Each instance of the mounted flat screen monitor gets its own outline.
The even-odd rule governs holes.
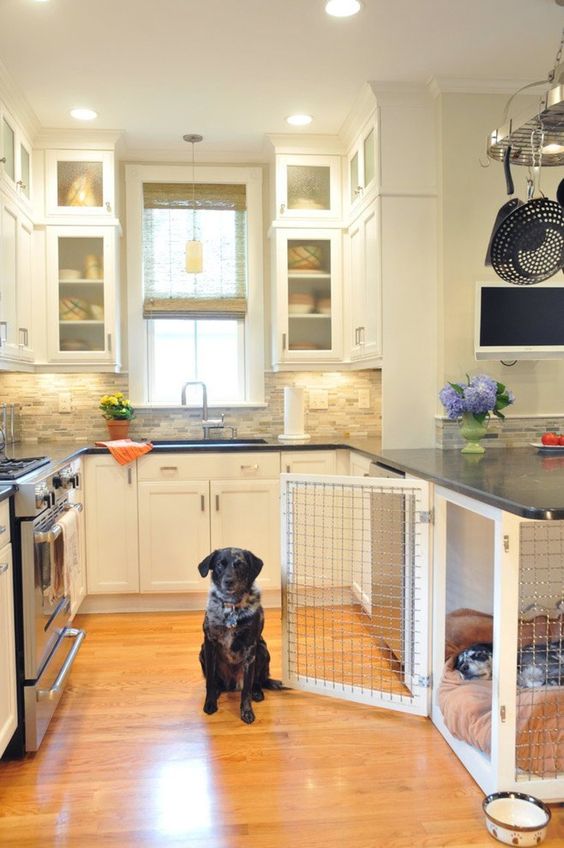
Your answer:
[[[478,283],[476,294],[475,333],[475,359],[503,360],[564,358],[564,285],[550,284],[527,286],[518,286],[502,283]]]

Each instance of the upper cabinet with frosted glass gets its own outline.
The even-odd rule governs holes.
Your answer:
[[[336,155],[292,154],[277,154],[275,170],[276,178],[276,202],[275,219],[282,223],[286,221],[296,224],[300,221],[320,222],[339,219],[341,215],[341,157]]]
[[[347,170],[345,182],[345,199],[349,217],[365,206],[372,198],[376,191],[378,180],[378,162],[376,113],[374,112],[355,139],[348,153],[347,160]]]
[[[0,101],[0,186],[7,194],[13,198],[29,213],[31,206],[31,146],[19,124],[11,114]]]
[[[96,218],[98,222],[115,218],[115,196],[114,155],[113,150],[87,149],[47,149],[45,153],[45,214],[47,218],[54,216],[60,218],[89,219]]]

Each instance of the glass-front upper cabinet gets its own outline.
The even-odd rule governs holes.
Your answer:
[[[54,361],[100,362],[113,361],[115,354],[114,323],[114,299],[116,264],[114,227],[50,227],[47,236],[48,290],[48,342],[50,359]]]
[[[349,152],[348,161],[347,197],[349,209],[360,206],[363,200],[372,195],[373,190],[376,186],[377,168],[377,153],[376,140],[377,134],[376,119],[374,115],[364,126],[362,131]]]
[[[342,346],[341,333],[341,231],[295,230],[277,230],[277,316],[280,326],[274,353],[277,363],[334,361],[340,359]]]
[[[73,216],[80,218],[86,216],[102,216],[107,217],[115,215],[114,200],[114,155],[112,151],[89,150],[46,150],[46,214]]]
[[[20,127],[8,111],[4,109],[0,102],[0,183],[19,199],[24,199],[24,207],[30,205],[31,191],[31,147]]]
[[[340,169],[340,160],[339,156],[303,155],[277,155],[276,160],[276,198],[277,202],[276,219],[332,219],[339,218],[341,213]]]

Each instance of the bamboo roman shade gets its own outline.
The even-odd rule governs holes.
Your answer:
[[[169,318],[188,317],[199,318],[244,317],[247,307],[247,222],[246,189],[244,185],[209,184],[145,183],[143,187],[144,208],[143,213],[143,315],[147,318]],[[185,242],[194,239],[203,242],[203,273],[191,275],[185,271]]]

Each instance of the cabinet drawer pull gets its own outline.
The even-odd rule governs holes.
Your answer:
[[[24,190],[28,187],[27,186],[22,180],[18,180],[16,183],[16,184],[20,190]]]
[[[201,498],[201,511],[204,512],[205,510],[205,497],[202,493]]]
[[[8,157],[4,156],[0,158],[0,163],[5,164],[7,162],[7,158]]]
[[[1,563],[0,566],[0,575],[6,573],[9,567],[9,564],[7,563]]]
[[[132,485],[132,469],[128,467],[127,472],[128,485]]]
[[[241,465],[240,467],[241,471],[256,471],[260,468],[258,464],[250,464],[248,465]]]
[[[216,494],[215,499],[215,505],[216,511],[219,511],[220,507],[220,502],[219,495]]]
[[[106,212],[111,213],[112,211],[111,203],[107,201],[106,201],[104,205],[105,205]]]
[[[178,471],[178,466],[161,466],[160,469],[161,472],[174,471]]]
[[[290,473],[290,466],[288,463],[286,466],[286,473]]]
[[[7,528],[7,526],[5,525],[0,525],[0,534],[2,534],[6,532]]]
[[[282,335],[282,350],[285,351],[286,351],[287,347],[287,335],[288,334],[284,333]]]
[[[108,352],[112,353],[112,335],[113,334],[109,333],[107,335],[107,340]]]

